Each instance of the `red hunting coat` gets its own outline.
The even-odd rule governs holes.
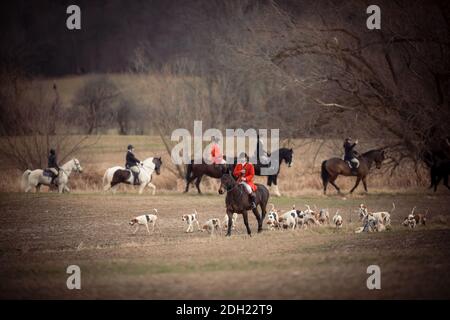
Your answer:
[[[235,168],[233,172],[233,174],[237,179],[238,182],[245,182],[251,187],[254,192],[257,188],[253,181],[254,176],[255,172],[253,164],[249,163],[247,163],[244,165],[240,163],[238,163]],[[240,173],[243,168],[245,171],[244,173]]]

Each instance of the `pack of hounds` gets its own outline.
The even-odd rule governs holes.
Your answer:
[[[337,209],[330,221],[330,211],[327,209],[318,209],[315,205],[313,210],[309,205],[305,205],[306,209],[298,210],[293,204],[292,209],[285,212],[275,209],[274,205],[270,204],[271,207],[266,218],[266,223],[269,230],[286,230],[305,229],[311,227],[327,225],[339,229],[343,227],[344,220]],[[361,226],[356,229],[354,233],[369,232],[382,232],[391,229],[391,215],[396,209],[394,202],[390,211],[370,211],[368,207],[364,204],[360,204],[357,210]],[[226,214],[222,220],[215,218],[210,218],[200,226],[199,217],[198,213],[195,209],[192,213],[182,215],[181,219],[187,226],[186,233],[193,233],[195,228],[197,231],[206,232],[212,236],[216,234],[221,235],[223,231],[227,229],[228,223],[228,217]],[[136,217],[130,220],[130,226],[135,226],[133,234],[137,232],[141,226],[145,226],[148,234],[155,231],[155,226],[160,231],[158,221],[158,213],[157,209],[153,209],[153,213],[145,214]],[[403,219],[402,225],[411,229],[415,228],[419,225],[426,225],[428,211],[421,213],[416,212],[416,207],[414,207],[409,215]],[[237,226],[238,213],[234,213],[232,219],[232,230],[238,231]]]

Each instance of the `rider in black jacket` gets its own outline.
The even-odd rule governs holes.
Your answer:
[[[50,149],[50,152],[48,158],[48,168],[53,174],[51,183],[54,184],[55,182],[56,177],[59,175],[59,167],[57,163],[57,159],[56,152],[54,149]]]
[[[134,149],[133,145],[128,145],[128,148],[126,156],[126,163],[125,165],[127,169],[130,169],[133,175],[134,179],[134,184],[139,184],[139,175],[140,171],[138,165],[139,165],[141,161],[137,159],[133,153]]]
[[[343,145],[345,153],[344,157],[344,161],[348,162],[350,165],[354,174],[356,174],[357,169],[359,166],[359,161],[356,157],[358,153],[354,150],[355,146],[358,144],[358,140],[357,140],[353,143],[352,144],[352,140],[349,136],[348,138],[346,138]]]

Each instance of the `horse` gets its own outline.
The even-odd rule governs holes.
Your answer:
[[[277,196],[281,196],[277,184],[277,179],[280,172],[280,167],[281,163],[285,162],[289,168],[291,167],[293,162],[293,153],[294,153],[292,148],[280,148],[278,151],[279,158],[278,162],[277,171],[276,173],[271,175],[267,175],[267,185],[271,188],[273,183],[274,187],[274,194]],[[261,171],[262,168],[268,168],[274,164],[261,164],[258,160],[258,164],[254,164],[255,171],[255,175],[260,176],[265,176]],[[232,173],[237,163],[237,159],[235,157],[233,161],[230,165],[230,170]]]
[[[161,157],[151,157],[142,161],[142,166],[140,163],[138,166],[140,170],[138,177],[139,179],[139,189],[138,193],[142,194],[145,187],[148,186],[153,189],[152,191],[152,195],[155,195],[156,191],[156,187],[152,182],[151,184],[153,171],[158,175],[160,175],[160,170],[162,163]],[[123,183],[129,184],[133,184],[134,177],[131,173],[131,171],[119,166],[106,169],[103,179],[104,191],[107,191],[111,189],[114,194],[117,189],[118,184]]]
[[[437,187],[442,179],[443,179],[443,183],[449,190],[450,188],[449,183],[448,183],[450,172],[450,160],[440,160],[442,161],[438,161],[430,167],[430,172],[431,184],[429,188],[434,188],[434,192],[436,192],[437,191]]]
[[[321,176],[323,183],[324,195],[326,192],[328,182],[334,186],[339,194],[341,194],[340,189],[335,183],[336,178],[340,175],[349,176],[356,176],[357,178],[356,183],[349,193],[352,193],[356,189],[362,179],[362,181],[366,192],[368,192],[367,187],[366,178],[374,161],[377,169],[380,169],[382,163],[385,159],[385,151],[382,149],[375,149],[367,152],[358,157],[360,164],[355,175],[352,171],[347,162],[339,158],[333,158],[323,161],[321,167]]]
[[[44,175],[44,170],[40,169],[32,170],[27,169],[22,175],[22,180],[21,185],[25,192],[29,192],[34,186],[36,191],[36,192],[40,192],[41,185],[51,186],[52,177]],[[69,177],[73,170],[77,172],[82,173],[83,170],[80,164],[79,160],[74,158],[66,163],[60,167],[59,174],[55,180],[57,183],[59,193],[66,192],[71,192],[67,185]]]
[[[226,164],[208,164],[204,162],[200,164],[191,163],[186,165],[186,176],[185,174],[186,185],[184,193],[187,193],[189,190],[189,186],[196,178],[195,185],[199,194],[203,194],[200,189],[200,184],[201,180],[204,175],[214,178],[219,179],[221,178],[223,174],[229,172],[229,166]]]
[[[228,227],[226,236],[230,236],[233,222],[233,213],[243,214],[244,223],[246,227],[248,235],[251,236],[251,231],[248,222],[248,210],[252,210],[258,222],[258,233],[262,231],[262,226],[266,213],[266,209],[269,197],[269,191],[264,185],[256,184],[257,188],[256,193],[256,206],[260,205],[261,211],[261,216],[257,208],[251,209],[251,203],[249,196],[245,190],[244,186],[236,182],[232,175],[229,172],[221,176],[221,183],[218,191],[220,195],[227,191],[225,202],[226,204],[226,213],[228,217]]]

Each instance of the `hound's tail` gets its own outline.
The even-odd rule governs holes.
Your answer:
[[[24,191],[27,188],[28,184],[28,182],[29,176],[32,171],[28,169],[23,173],[21,180],[21,187]]]
[[[328,160],[326,160],[322,162],[321,169],[321,177],[323,181],[324,186],[327,182],[328,184],[329,175],[328,171],[326,169],[326,161]]]
[[[391,213],[395,211],[396,207],[394,201],[392,204],[392,208]]]

